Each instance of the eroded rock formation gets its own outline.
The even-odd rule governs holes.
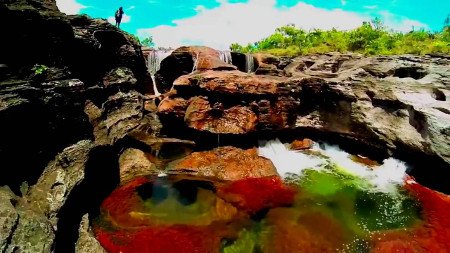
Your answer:
[[[230,181],[271,176],[280,180],[271,161],[258,156],[251,140],[287,134],[293,140],[301,137],[330,138],[371,149],[380,156],[395,155],[419,166],[411,172],[424,184],[449,193],[445,178],[450,177],[450,58],[443,56],[408,56],[366,57],[355,54],[330,54],[283,58],[262,54],[251,56],[232,54],[234,65],[222,61],[218,51],[205,47],[180,47],[164,60],[155,76],[160,89],[164,94],[157,98],[147,95],[152,86],[140,47],[132,37],[102,20],[95,20],[85,16],[66,16],[58,11],[53,1],[8,1],[0,5],[0,23],[5,18],[18,26],[5,28],[6,46],[0,49],[4,62],[0,62],[0,118],[4,127],[0,134],[0,158],[3,163],[0,180],[0,193],[0,252],[104,252],[89,228],[89,219],[95,217],[102,201],[117,185],[126,183],[138,176],[162,173],[189,174],[221,181]],[[312,142],[308,139],[291,144],[294,149],[308,148]],[[243,73],[248,56],[254,61],[254,73]],[[29,40],[39,49],[27,47]],[[17,154],[26,158],[17,160]]]

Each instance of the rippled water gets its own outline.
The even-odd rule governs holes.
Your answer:
[[[450,236],[450,198],[421,186],[406,175],[406,165],[400,161],[390,158],[378,164],[348,154],[336,147],[315,145],[312,149],[303,152],[291,151],[283,144],[276,140],[260,144],[259,154],[271,159],[284,179],[278,177],[252,178],[231,182],[217,182],[201,178],[179,175],[172,175],[160,177],[140,177],[117,189],[102,203],[100,216],[94,222],[94,231],[102,246],[110,252],[223,252],[227,253],[244,252],[265,252],[269,253],[286,252],[450,252],[449,240]]]

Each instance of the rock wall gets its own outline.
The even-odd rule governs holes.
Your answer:
[[[409,161],[421,169],[414,170],[412,174],[423,179],[425,184],[432,185],[444,191],[450,191],[450,188],[438,177],[450,175],[450,141],[448,133],[450,126],[450,103],[448,99],[450,79],[450,59],[444,56],[390,56],[370,57],[354,54],[331,53],[286,59],[260,54],[255,55],[257,66],[256,73],[250,74],[235,70],[214,70],[210,69],[198,70],[179,77],[173,82],[172,89],[161,102],[158,107],[158,113],[164,125],[177,124],[196,131],[227,135],[257,135],[264,132],[290,131],[294,135],[307,133],[325,139],[332,136],[345,142],[358,143],[375,152],[375,157],[397,156]],[[433,165],[437,178],[426,173],[427,163]],[[169,71],[163,66],[161,73]]]
[[[93,128],[84,110],[86,101],[91,101],[99,106],[118,91],[127,92],[131,90],[144,91],[151,83],[139,44],[129,35],[119,30],[105,20],[97,20],[84,16],[67,16],[59,12],[54,1],[43,1],[21,0],[1,2],[0,7],[0,23],[8,24],[2,32],[3,43],[0,50],[2,70],[0,78],[0,119],[3,124],[3,129],[0,133],[0,157],[4,165],[1,169],[0,185],[8,184],[16,192],[23,181],[34,184],[47,163],[64,148],[79,141],[93,136]],[[28,159],[15,159],[19,154],[23,154]]]

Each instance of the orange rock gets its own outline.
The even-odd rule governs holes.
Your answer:
[[[180,77],[174,81],[174,89],[182,89],[188,87],[192,87],[199,88],[208,92],[212,92],[224,94],[233,94],[237,95],[241,94],[264,95],[272,94],[273,95],[279,95],[282,91],[286,90],[283,84],[286,83],[286,80],[278,77],[253,75],[235,70],[231,71],[212,71],[210,70],[198,73],[194,73]]]
[[[370,167],[379,166],[380,164],[376,161],[372,160],[367,157],[360,155],[352,155],[351,158],[354,161],[358,163],[360,163],[366,165]]]
[[[158,106],[158,113],[163,114],[167,114],[169,113],[174,114],[178,116],[184,116],[185,111],[189,103],[189,101],[182,98],[172,98],[168,97],[164,99],[163,99]]]
[[[259,156],[256,149],[243,150],[238,148],[228,146],[217,148],[211,151],[195,152],[178,162],[169,166],[169,171],[171,172],[190,173],[197,176],[213,178],[213,179],[220,180],[234,181],[252,177],[254,178],[272,176],[278,176],[276,169],[270,160]]]
[[[198,97],[192,99],[186,111],[184,118],[185,121],[188,126],[197,130],[208,131],[214,133],[222,133],[241,134],[253,131],[256,127],[258,118],[255,113],[246,107],[240,106],[236,106],[226,109],[220,108],[212,108],[207,100]]]
[[[302,140],[294,140],[291,144],[290,149],[296,150],[300,150],[309,149],[312,147],[313,143],[314,142],[310,139],[306,138]]]

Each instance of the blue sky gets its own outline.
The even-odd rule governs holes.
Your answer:
[[[69,14],[84,13],[93,17],[113,19],[114,12],[119,6],[123,6],[125,13],[121,28],[140,37],[152,35],[157,46],[176,46],[188,44],[196,44],[207,45],[219,48],[226,48],[231,42],[247,43],[259,40],[273,32],[275,28],[288,23],[293,23],[305,29],[319,28],[324,29],[335,27],[339,29],[351,29],[360,25],[362,21],[377,17],[382,18],[387,26],[393,29],[401,31],[409,31],[413,26],[417,28],[421,27],[435,31],[441,30],[445,19],[450,12],[450,1],[446,0],[307,0],[300,1],[290,0],[219,0],[215,1],[201,0],[57,0],[57,4],[62,11]]]

